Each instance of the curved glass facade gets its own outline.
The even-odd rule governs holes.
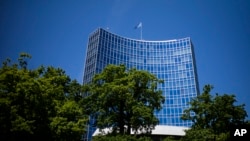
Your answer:
[[[190,38],[185,38],[172,40],[158,41],[153,41],[139,40],[122,37],[109,32],[101,28],[100,28],[91,34],[89,38],[86,59],[84,74],[83,83],[89,83],[95,74],[100,72],[109,64],[125,64],[129,68],[133,67],[139,70],[146,70],[156,75],[160,79],[164,80],[164,83],[157,87],[162,90],[165,98],[165,102],[161,111],[155,113],[159,120],[161,125],[181,126],[190,127],[191,125],[191,121],[184,121],[180,119],[184,109],[188,108],[188,102],[199,94],[199,90],[193,46]]]

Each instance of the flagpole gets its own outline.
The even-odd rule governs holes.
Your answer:
[[[141,41],[142,39],[142,23],[141,25]]]
[[[142,40],[142,22],[139,23],[139,24],[135,26],[135,30],[136,29],[140,28],[140,40]]]

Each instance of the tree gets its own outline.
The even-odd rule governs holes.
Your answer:
[[[129,135],[119,135],[115,136],[111,135],[106,135],[108,136],[94,136],[92,140],[95,141],[151,141],[153,140],[149,137],[144,136],[140,137],[133,136]]]
[[[62,69],[58,68],[41,66],[36,69],[28,69],[28,60],[32,57],[28,54],[22,53],[19,58],[17,63],[12,64],[10,59],[5,60],[0,70],[0,140],[35,140],[39,139],[50,140],[67,140],[70,136],[72,140],[79,140],[82,133],[84,133],[84,127],[87,118],[84,117],[83,110],[81,107],[81,102],[78,97],[82,88],[74,79],[72,82]]]
[[[160,110],[162,106],[160,105],[164,102],[164,98],[161,91],[157,89],[157,84],[162,82],[153,75],[145,71],[139,71],[135,69],[131,69],[127,71],[125,65],[114,66],[116,65],[108,65],[103,71],[103,72],[94,76],[92,83],[85,86],[85,91],[88,95],[85,99],[85,108],[92,117],[96,119],[95,125],[101,129],[108,128],[112,128],[113,133],[126,134],[130,134],[131,129],[137,133],[138,132],[150,133],[157,123],[158,125],[158,119],[154,115],[154,110]]]
[[[246,123],[245,119],[247,116],[247,114],[244,108],[244,104],[239,105],[235,105],[236,99],[235,100],[235,95],[227,95],[229,94],[220,95],[216,94],[214,98],[210,93],[210,92],[213,88],[213,86],[209,85],[205,85],[202,94],[198,96],[190,102],[191,107],[185,110],[183,116],[182,114],[182,119],[185,120],[191,120],[193,123],[192,127],[189,132],[188,130],[186,133],[187,134],[185,138],[187,138],[187,137],[200,139],[202,139],[196,135],[201,135],[199,132],[201,131],[208,136],[212,135],[213,134],[214,137],[219,138],[224,138],[228,137],[230,126],[242,124]],[[212,133],[209,135],[206,133]]]

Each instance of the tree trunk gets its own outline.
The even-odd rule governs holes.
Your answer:
[[[124,118],[125,118],[124,115],[124,102],[122,101],[120,102],[119,113],[119,124],[118,122],[119,128],[119,134],[122,134],[123,136],[124,132],[124,128],[125,130],[124,125],[125,125]]]
[[[131,133],[131,127],[130,122],[128,122],[127,133],[129,136]]]

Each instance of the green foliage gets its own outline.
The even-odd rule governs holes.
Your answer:
[[[195,128],[194,130],[193,128],[191,129],[184,132],[186,132],[186,136],[183,139],[183,141],[191,141],[189,140],[196,141],[213,141],[215,137],[215,135],[214,135],[212,130],[208,129],[199,129],[201,128],[197,129]]]
[[[171,136],[167,137],[162,141],[178,141],[182,139],[176,139],[175,137]]]
[[[5,61],[0,69],[0,137],[6,140],[32,140],[37,138],[47,140],[79,140],[82,133],[84,133],[84,125],[86,122],[86,118],[83,114],[83,110],[80,105],[82,101],[79,98],[81,87],[74,79],[72,82],[62,69],[58,68],[41,66],[33,70],[28,70],[27,63],[31,56],[23,52],[20,56],[18,64],[11,64],[10,58]]]
[[[59,139],[70,140],[79,140],[81,135],[84,133],[84,127],[86,124],[86,118],[83,118],[83,113],[82,109],[79,104],[72,100],[67,100],[62,104],[60,104],[56,107],[57,111],[57,116],[51,118],[50,126],[52,131],[54,132],[56,136],[55,137]]]
[[[216,141],[228,141],[230,137],[230,132],[226,132],[228,133],[219,133],[221,134],[214,136],[216,137]]]
[[[210,85],[205,85],[204,89],[202,94],[198,96],[190,102],[191,107],[185,110],[183,116],[182,114],[182,119],[189,120],[193,121],[193,125],[191,129],[186,132],[185,140],[193,139],[197,140],[205,140],[203,139],[212,140],[214,137],[217,140],[224,140],[228,139],[229,135],[229,127],[232,125],[242,124],[246,122],[245,119],[248,116],[244,108],[245,104],[239,105],[235,105],[236,100],[234,95],[227,95],[229,94],[219,95],[217,94],[213,97],[210,93],[213,87]]]
[[[185,141],[191,141],[189,140],[196,141],[215,141],[213,140],[220,141],[228,141],[230,136],[229,133],[229,132],[217,134],[215,134],[213,130],[209,129],[203,129],[195,128],[191,128],[191,129],[186,131],[186,136],[185,136],[180,140]]]
[[[108,136],[97,136],[93,137],[93,139],[91,140],[96,141],[152,141],[152,139],[148,137],[138,137],[130,135],[122,135],[112,136],[106,135]]]
[[[114,133],[126,134],[130,134],[131,129],[137,133],[139,132],[150,133],[157,123],[158,125],[158,119],[154,115],[154,110],[161,110],[161,104],[165,101],[161,91],[157,90],[157,84],[162,82],[153,75],[145,71],[140,71],[133,69],[127,71],[124,65],[117,66],[113,65],[108,65],[103,71],[102,73],[95,75],[92,83],[85,86],[85,91],[88,95],[85,99],[85,109],[92,117],[96,118],[96,126],[101,129],[109,127],[112,127]]]

